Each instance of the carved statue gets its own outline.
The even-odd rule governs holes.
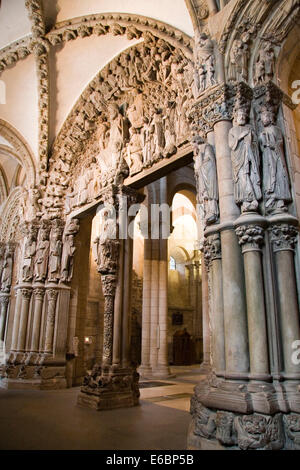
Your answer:
[[[74,238],[79,229],[79,223],[78,219],[71,219],[67,224],[64,231],[63,238],[63,245],[61,265],[61,276],[60,278],[62,282],[70,282],[72,278],[73,272],[73,259],[76,248],[74,242]]]
[[[102,274],[115,274],[118,260],[118,250],[119,244],[117,239],[116,241],[116,221],[111,217],[108,209],[104,208],[101,212],[100,217],[102,220],[100,236],[95,238],[93,242],[93,250],[94,258],[98,266],[98,271]]]
[[[152,138],[151,127],[149,123],[149,120],[145,115],[143,120],[144,124],[142,130],[142,144],[143,162],[145,166],[147,166],[151,164],[152,151]]]
[[[167,101],[165,107],[164,125],[165,141],[165,155],[168,157],[176,153],[177,148],[176,145],[175,118],[176,120],[176,97],[174,92],[172,95]]]
[[[243,81],[247,82],[248,78],[248,68],[249,52],[249,48],[247,42],[243,38],[239,39],[234,39],[230,53],[230,60],[231,66],[229,72],[229,79],[233,79],[239,81]]]
[[[130,140],[127,146],[127,158],[125,158],[128,164],[131,176],[141,171],[143,165],[142,144],[141,136],[138,129],[131,127],[129,131],[130,135]]]
[[[258,147],[255,133],[251,125],[247,124],[247,112],[245,108],[241,107],[235,110],[234,126],[229,130],[229,145],[231,149],[231,155],[233,175],[235,200],[237,204],[241,206],[241,212],[256,211],[258,207],[258,202],[261,198],[261,194],[259,166],[259,158]]]
[[[49,248],[50,243],[49,240],[49,228],[46,226],[42,226],[40,229],[39,234],[36,251],[36,254],[34,268],[34,280],[42,282],[46,280],[48,264]]]
[[[26,282],[30,282],[33,278],[34,264],[34,258],[36,251],[36,240],[37,232],[36,228],[31,225],[28,228],[28,232],[24,244],[23,258],[22,267],[22,281]]]
[[[110,128],[107,132],[108,140],[107,146],[99,155],[98,159],[101,169],[104,174],[110,172],[110,170],[116,169],[120,160],[124,144],[126,131],[124,118],[121,113],[117,104],[113,103],[108,106]]]
[[[32,221],[33,220],[39,215],[40,215],[41,208],[39,202],[41,196],[39,190],[33,186],[31,186],[27,191],[25,196],[21,203],[21,207],[22,219],[28,222]]]
[[[195,52],[194,56],[195,72],[195,85],[197,94],[209,87],[216,84],[215,71],[215,67],[214,46],[212,40],[204,33],[202,33],[195,38]]]
[[[13,251],[12,247],[8,246],[6,247],[5,253],[2,272],[0,280],[1,291],[4,292],[9,293],[10,291],[12,280],[13,258]]]
[[[291,200],[291,197],[288,174],[284,155],[283,140],[283,135],[281,129],[275,125],[275,113],[267,108],[263,108],[261,114],[261,120],[264,127],[259,136],[259,143],[262,154],[263,166],[263,189],[265,201],[266,212],[280,212],[288,210],[286,206]]]
[[[153,134],[153,149],[154,153],[152,159],[154,162],[159,160],[162,156],[163,151],[165,146],[165,139],[163,122],[161,109],[156,109],[154,110],[154,114],[151,123],[151,128],[153,128],[149,131]]]
[[[210,144],[206,143],[198,136],[198,137],[194,139],[194,149],[195,173],[197,181],[198,202],[204,205],[204,216],[205,226],[216,222],[219,214],[218,201],[218,189],[216,165],[214,150]]]
[[[61,239],[62,235],[62,229],[57,223],[52,229],[50,235],[50,247],[49,254],[48,277],[48,281],[53,282],[58,282],[60,275],[61,260],[62,250],[62,243]]]
[[[255,69],[254,80],[255,84],[260,84],[272,79],[274,75],[275,69],[275,56],[274,49],[272,45],[269,41],[264,41],[260,50],[259,51],[257,59],[255,65]]]

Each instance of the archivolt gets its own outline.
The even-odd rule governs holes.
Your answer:
[[[19,163],[23,166],[27,176],[27,181],[29,186],[34,186],[36,179],[36,171],[34,162],[34,158],[29,146],[19,132],[15,129],[8,123],[0,118],[0,133],[13,147],[13,149],[8,146],[2,145],[0,147],[2,152],[6,154],[11,156],[19,161]]]
[[[18,237],[18,228],[20,220],[19,214],[20,210],[20,204],[25,195],[24,188],[18,187],[12,190],[2,208],[0,222],[0,241],[3,242],[15,241]]]

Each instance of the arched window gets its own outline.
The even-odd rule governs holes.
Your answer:
[[[176,262],[175,260],[171,255],[169,264],[170,270],[176,270]]]

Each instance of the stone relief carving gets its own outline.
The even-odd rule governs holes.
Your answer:
[[[32,223],[27,223],[23,228],[24,233],[25,237],[23,248],[23,253],[21,269],[21,281],[26,282],[31,282],[33,278],[34,272],[34,259],[36,252],[38,227]]]
[[[49,248],[50,244],[49,239],[50,228],[47,221],[42,221],[39,231],[36,249],[35,261],[34,266],[34,280],[40,282],[44,282],[47,276],[48,264]]]
[[[210,37],[205,33],[201,33],[196,35],[195,40],[194,55],[195,77],[195,99],[202,92],[206,89],[216,84],[215,67],[214,44]]]
[[[260,250],[261,246],[263,245],[264,237],[264,231],[261,226],[252,224],[242,225],[236,229],[236,233],[239,239],[239,243],[242,247],[242,251],[256,250]]]
[[[73,260],[76,249],[74,241],[75,236],[79,230],[79,219],[71,219],[66,225],[64,230],[63,237],[63,245],[61,263],[61,271],[60,278],[61,282],[70,282],[72,278],[73,274]]]
[[[269,80],[272,80],[274,75],[275,69],[275,54],[273,44],[269,41],[264,41],[260,49],[255,63],[254,80],[254,84],[257,85],[261,84]]]
[[[12,282],[12,276],[14,256],[14,245],[12,244],[8,244],[5,249],[2,254],[3,258],[3,261],[0,268],[0,288],[1,292],[8,293],[10,292],[10,290]],[[0,249],[0,263],[1,261],[1,247]]]
[[[194,138],[194,169],[196,178],[198,202],[203,205],[204,211],[204,221],[206,226],[214,223],[217,221],[219,213],[218,202],[218,190],[217,175],[215,154],[212,145],[208,144],[198,136]]]
[[[241,415],[226,411],[214,410],[207,408],[196,400],[194,395],[191,400],[191,413],[193,418],[194,428],[193,430],[194,434],[206,439],[216,440],[226,448],[246,450],[268,450],[293,449],[299,449],[300,423],[300,415],[295,413],[285,415],[281,413],[271,416],[255,413],[247,415]]]
[[[128,52],[123,53],[106,67],[90,84],[84,92],[80,101],[66,122],[55,144],[50,162],[50,170],[43,200],[43,205],[51,218],[58,217],[64,208],[66,214],[96,197],[102,188],[113,182],[120,184],[128,174],[133,175],[162,158],[169,157],[188,141],[189,126],[187,116],[187,111],[192,99],[190,62],[179,51],[174,49],[171,45],[149,33],[145,34],[145,41]],[[172,76],[171,70],[180,70],[179,76]],[[68,186],[74,188],[66,194]],[[163,94],[165,98],[163,103],[160,98]],[[78,157],[80,152],[81,157],[79,162]]]
[[[98,271],[102,274],[115,274],[117,270],[118,257],[119,249],[119,241],[115,238],[117,237],[115,220],[110,217],[110,213],[107,209],[103,209],[101,212],[102,225],[101,229],[100,234],[93,242],[93,248],[94,258],[96,262],[98,267]]]
[[[287,449],[291,449],[300,450],[300,415],[291,413],[293,414],[287,415],[283,415],[283,419],[285,432],[287,441]]]
[[[233,175],[235,202],[240,206],[242,212],[256,211],[258,207],[258,202],[261,198],[260,161],[256,135],[251,125],[247,124],[248,118],[248,112],[245,107],[239,106],[235,109],[233,126],[229,132],[229,145],[231,149],[231,155]]]
[[[275,113],[268,106],[261,109],[261,121],[263,125],[263,129],[259,136],[259,143],[262,154],[263,170],[263,190],[265,202],[265,208],[267,213],[282,212],[287,211],[287,204],[292,201],[289,185],[289,178],[284,153],[284,146],[283,135],[281,129],[275,125]]]
[[[284,250],[294,250],[297,241],[298,229],[292,225],[285,223],[280,224],[275,224],[269,229],[271,233],[271,241],[273,248],[273,252]]]

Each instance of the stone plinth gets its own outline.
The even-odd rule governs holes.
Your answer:
[[[91,408],[100,411],[100,410],[111,409],[135,406],[139,404],[139,389],[138,387],[139,375],[133,368],[116,368],[112,367],[104,369],[99,366],[95,366],[91,373],[85,377],[83,385],[77,401],[77,405]]]

